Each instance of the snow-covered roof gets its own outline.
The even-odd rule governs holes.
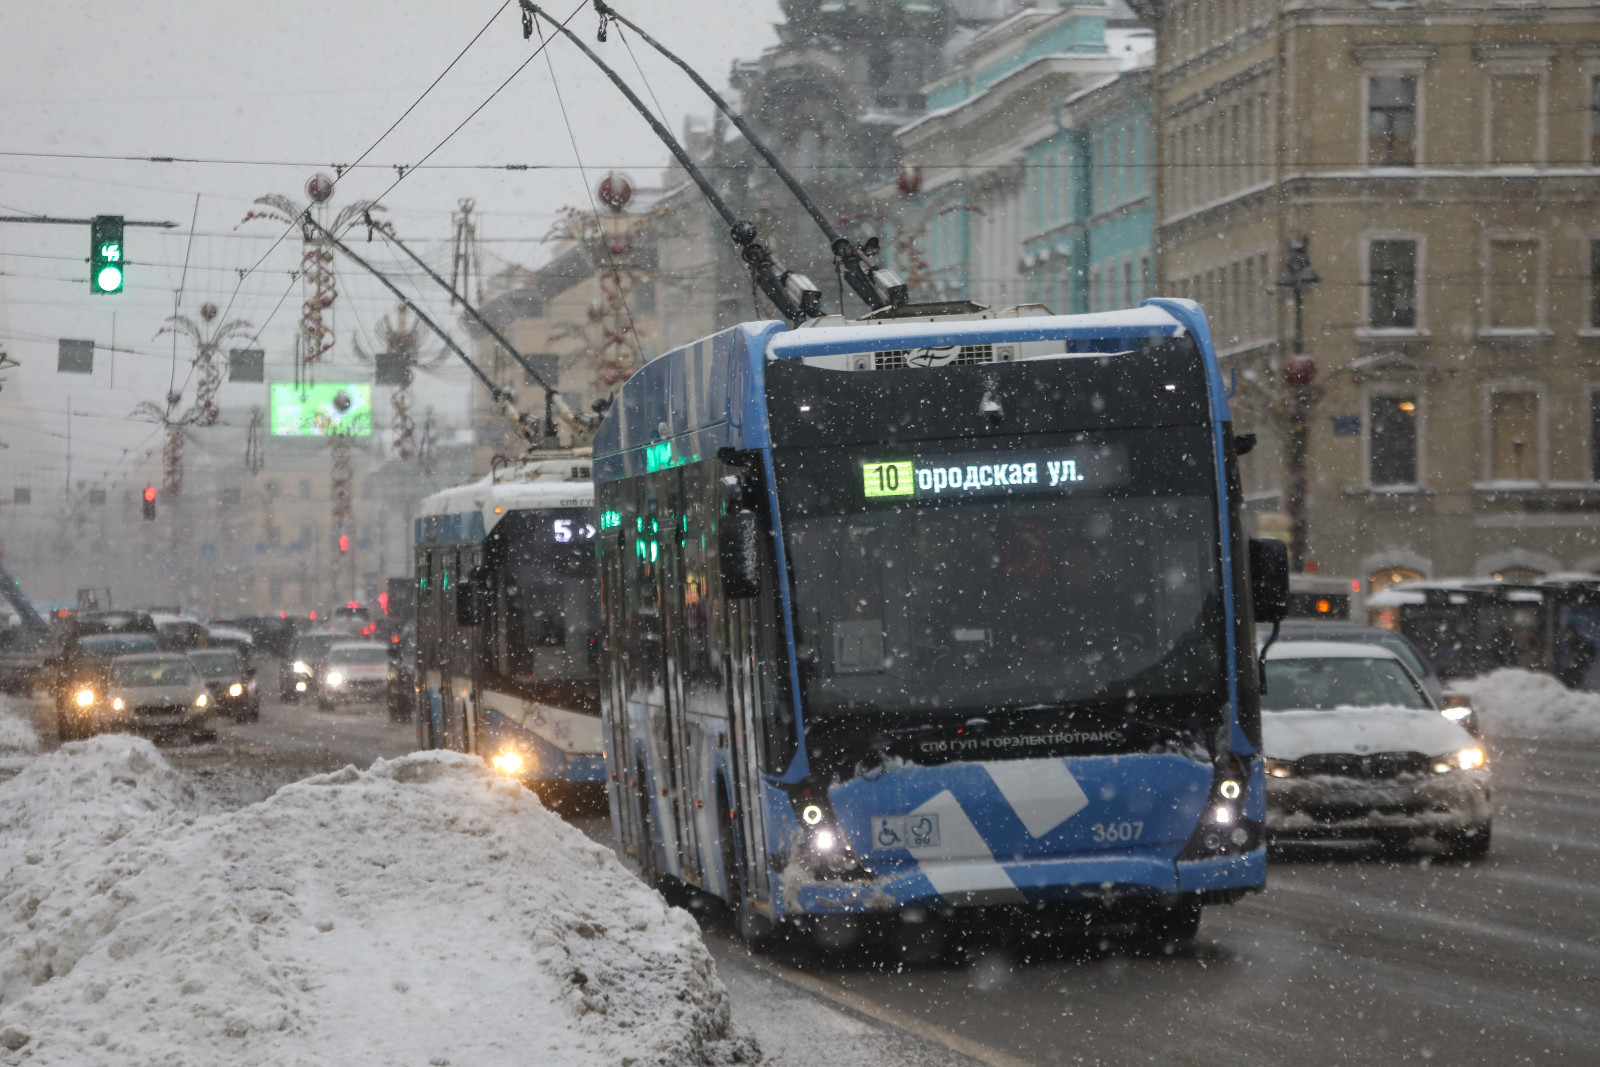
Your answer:
[[[1379,645],[1352,642],[1279,640],[1272,645],[1267,653],[1267,660],[1288,659],[1377,659],[1398,660],[1398,656]]]
[[[932,347],[970,343],[979,338],[985,343],[993,343],[1121,337],[1134,341],[1178,336],[1184,329],[1175,317],[1156,306],[1088,314],[942,321],[867,320],[846,326],[793,330],[777,334],[768,342],[768,358],[811,356],[891,348]]]

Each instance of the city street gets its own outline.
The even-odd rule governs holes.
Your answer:
[[[735,1021],[756,1035],[771,1063],[831,1062],[947,1064],[1154,1063],[1214,1064],[1312,1062],[1587,1063],[1600,1043],[1600,928],[1592,918],[1600,892],[1600,743],[1493,739],[1497,789],[1495,844],[1489,860],[1471,865],[1417,858],[1393,859],[1354,848],[1300,849],[1275,856],[1267,892],[1232,907],[1209,910],[1194,950],[1150,960],[1094,944],[1077,945],[1047,961],[1020,962],[996,951],[954,965],[843,964],[811,951],[752,956],[710,909],[701,915],[706,938],[733,998]],[[221,808],[246,805],[299,778],[410,751],[412,731],[381,712],[333,714],[272,702],[254,725],[220,724],[215,744],[166,746],[162,752]],[[572,817],[591,837],[609,843],[609,820],[592,812]],[[49,738],[47,707],[36,702],[41,736]]]

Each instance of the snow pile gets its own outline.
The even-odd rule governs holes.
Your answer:
[[[1486,733],[1493,735],[1539,738],[1600,738],[1600,694],[1570,690],[1549,675],[1517,669],[1502,669],[1480,677],[1452,682],[1450,688],[1464,693],[1471,699]]]
[[[192,792],[147,741],[103,735],[39,758],[0,788],[0,1062],[40,1064],[691,1064],[755,1058],[754,1047],[728,1036],[728,998],[691,918],[636,881],[610,853],[546,811],[529,791],[487,773],[480,760],[455,753],[422,753],[305,780],[236,813],[200,816]]]

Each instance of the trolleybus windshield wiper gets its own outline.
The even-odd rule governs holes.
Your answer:
[[[686,171],[730,229],[730,235],[752,275],[754,283],[786,319],[795,324],[821,315],[821,291],[803,274],[783,269],[760,240],[755,226],[749,221],[738,218],[674,136],[656,118],[620,77],[586,45],[559,21],[530,0],[521,0],[524,38],[532,36],[535,17],[542,18],[579,48],[627,98]]]
[[[330,242],[360,267],[368,271],[408,308],[454,352],[483,384],[492,398],[530,444],[536,444],[542,435],[526,416],[517,409],[514,403],[514,394],[498,385],[484,373],[450,336],[382,273],[358,255],[329,230],[318,222],[308,209],[301,217],[305,225],[318,231]]]
[[[875,310],[901,305],[907,301],[907,287],[892,271],[874,267],[865,251],[853,241],[839,232],[798,181],[736,110],[688,64],[657,41],[635,23],[618,12],[603,0],[593,0],[595,9],[601,18],[602,36],[606,20],[613,20],[634,31],[642,39],[685,73],[734,125],[752,147],[769,165],[823,232],[849,286],[868,307]]]

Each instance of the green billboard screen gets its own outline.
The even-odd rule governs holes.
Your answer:
[[[357,436],[366,436],[372,433],[372,386],[364,383],[322,383],[301,386],[291,382],[275,382],[270,385],[270,413],[271,433],[275,436],[319,436],[337,432]]]

